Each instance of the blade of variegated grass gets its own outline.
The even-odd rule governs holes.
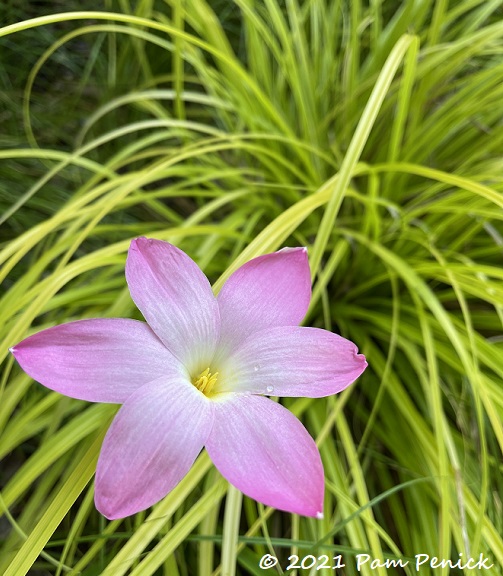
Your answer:
[[[60,565],[55,575],[56,576],[61,576],[63,569],[63,563],[67,562],[73,564],[73,555],[74,557],[76,547],[75,542],[79,537],[85,526],[85,523],[94,508],[94,489],[92,486],[87,492],[84,497],[74,521],[67,535],[67,538],[62,553],[61,552]],[[71,572],[70,568],[67,572]]]
[[[369,502],[368,490],[365,484],[363,471],[357,457],[356,448],[349,432],[349,427],[342,413],[335,423],[336,428],[341,439],[345,454],[348,460],[349,476],[346,481],[354,486],[356,501],[360,506],[364,506]],[[374,519],[370,508],[367,510],[363,511],[359,519],[362,522],[361,533],[358,538],[361,538],[359,547],[366,549],[368,548],[373,558],[382,558],[383,552],[379,536],[376,530],[370,529],[364,530],[368,525],[372,523]],[[376,573],[386,575],[386,570],[379,566]],[[374,570],[365,565],[365,572],[370,576]],[[336,483],[340,486],[340,481]],[[353,543],[358,546],[357,542]]]
[[[241,514],[242,499],[243,495],[236,487],[229,486],[227,494],[224,519],[223,528],[223,534],[221,568],[222,574],[226,576],[235,576],[237,563],[237,546]]]
[[[213,569],[215,557],[215,544],[213,540],[209,538],[207,539],[202,539],[199,544],[199,549],[197,569],[200,576],[211,576]],[[218,523],[219,509],[215,508],[209,513],[205,517],[199,525],[199,534],[203,537],[212,534],[217,534],[218,530]],[[214,469],[207,474],[205,484],[206,490],[215,483],[215,478],[219,473]]]
[[[189,511],[177,522],[176,526],[167,533],[147,557],[131,572],[131,576],[140,576],[153,574],[163,561],[174,552],[174,551],[210,511],[219,504],[221,499],[225,494],[228,488],[227,482],[220,478]]]
[[[131,576],[148,576],[154,573],[157,568],[165,561],[201,521],[213,508],[218,505],[228,489],[228,485],[226,481],[220,478],[176,524],[160,541],[154,549],[149,553],[147,557],[136,566],[134,570],[130,572]],[[104,571],[103,575],[114,574],[114,572]]]
[[[342,163],[329,201],[324,213],[313,248],[311,258],[312,275],[315,276],[319,267],[322,255],[325,250],[329,237],[349,183],[372,128],[380,108],[395,74],[406,52],[418,40],[411,37],[405,36],[395,46],[383,68],[365,109],[362,114],[357,128],[354,134],[347,152]]]
[[[435,342],[433,338],[419,298],[414,298],[425,346],[426,358],[428,369],[424,384],[430,388],[428,395],[435,431],[436,446],[438,461],[438,474],[440,479],[438,488],[440,500],[439,520],[439,557],[448,557],[451,549],[450,521],[449,515],[452,508],[451,499],[452,488],[450,464],[447,455],[445,438],[447,433],[441,395],[440,381],[435,351]],[[450,568],[446,566],[440,569],[442,575],[448,574]],[[465,549],[465,554],[470,555],[470,549]],[[482,469],[486,469],[485,462]]]
[[[51,409],[58,400],[58,397],[48,395],[33,406],[24,410],[20,416],[16,418],[12,418],[4,430],[6,438],[2,444],[0,452],[0,458],[2,458],[7,454],[12,451],[14,447],[22,443],[28,438],[39,433],[51,423],[53,417],[50,413]]]
[[[48,468],[63,455],[77,446],[81,441],[89,436],[111,417],[113,411],[110,406],[102,405],[96,405],[73,417],[71,421],[43,443],[35,454],[23,464],[2,490],[4,502],[9,507],[13,505],[36,480]]]
[[[76,464],[64,487],[49,505],[44,515],[14,558],[4,572],[4,576],[20,576],[28,573],[35,560],[52,534],[91,478],[95,470],[98,454],[105,433],[103,429],[102,432],[90,442],[88,450],[84,457]]]
[[[12,527],[12,533],[8,540],[4,545],[6,552],[3,557],[0,566],[9,564],[10,557],[14,556],[14,548],[10,545],[10,541],[15,541],[16,537],[22,540],[26,540],[28,536],[11,514],[3,502],[0,494],[0,508],[11,525]],[[58,568],[62,568],[68,571],[72,570],[68,565],[63,564],[46,552],[41,551],[39,555],[50,564]],[[51,481],[51,475],[54,476],[61,474],[61,466],[57,466],[43,479],[45,484],[47,480]],[[42,483],[39,487],[39,491],[42,486]],[[33,498],[30,503],[31,504],[33,502]]]

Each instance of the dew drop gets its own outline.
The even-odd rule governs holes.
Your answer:
[[[256,365],[255,364],[254,369],[255,372],[259,370],[260,366],[261,365]]]
[[[266,387],[266,391],[268,394],[272,394],[274,391],[274,387],[270,385]]]

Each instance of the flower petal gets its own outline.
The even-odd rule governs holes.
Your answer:
[[[153,330],[166,346],[187,368],[192,374],[205,369],[213,356],[220,329],[220,321],[217,303],[208,280],[196,264],[183,252],[167,242],[144,238],[137,238],[131,242],[126,265],[126,277],[132,298]]]
[[[188,471],[201,450],[212,427],[213,417],[212,404],[193,386],[186,380],[161,378],[144,386],[129,398],[118,413],[106,435],[97,465],[95,499],[97,509],[109,519],[123,518],[145,509],[156,503],[178,484]]]
[[[11,351],[25,372],[46,387],[71,397],[96,402],[123,403],[137,388],[162,375],[174,375],[182,372],[183,368],[177,359],[173,356],[145,323],[128,319],[86,319],[53,327],[32,335],[13,347]]]
[[[221,341],[219,347],[222,356],[233,349],[254,332],[275,326],[298,325],[306,315],[311,295],[311,284],[307,250],[303,248],[287,248],[277,252],[258,257],[246,263],[230,276],[217,296],[222,323],[221,330]]]
[[[220,380],[218,392],[246,392],[279,396],[296,396],[321,397],[336,394],[348,386],[361,375],[367,365],[365,358],[351,341],[325,330],[307,327],[281,327],[262,331],[251,336],[224,364],[221,371],[224,376]]]
[[[227,395],[223,400],[214,401],[215,419],[212,431],[206,443],[206,448],[216,467],[227,480],[248,496],[265,504],[282,510],[307,516],[320,516],[323,510],[324,476],[320,455],[315,443],[299,420],[284,407],[267,398],[247,395]]]

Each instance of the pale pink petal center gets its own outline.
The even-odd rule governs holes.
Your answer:
[[[144,238],[139,238],[132,241],[126,264],[126,278],[134,301],[152,329],[167,347],[187,368],[191,373],[205,369],[213,356],[220,332],[220,321],[218,305],[208,280],[196,264],[183,252],[174,246],[166,242]]]
[[[97,467],[95,500],[97,509],[109,519],[120,518],[128,516],[155,504],[174,488],[188,471],[202,448],[211,430],[213,421],[213,408],[211,403],[186,380],[181,378],[165,379],[161,378],[141,388],[128,399],[116,416],[104,440]]]

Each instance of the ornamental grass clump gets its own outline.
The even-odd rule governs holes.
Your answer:
[[[123,576],[264,574],[259,563],[267,553],[279,557],[270,573],[310,570],[301,558],[339,557],[346,576],[385,576],[387,559],[406,576],[415,576],[414,557],[447,560],[489,558],[490,576],[503,576],[502,452],[503,448],[503,162],[503,28],[501,0],[418,1],[244,0],[155,0],[141,3],[108,0],[85,12],[77,1],[59,2],[2,2],[0,38],[0,575],[30,574]],[[104,438],[119,408],[115,403],[91,403],[70,398],[35,383],[7,350],[42,329],[97,318],[130,326],[143,320],[124,282],[124,265],[132,238],[143,236],[168,241],[189,253],[222,298],[224,283],[238,267],[288,246],[307,246],[313,291],[303,324],[335,332],[358,344],[369,364],[356,384],[326,398],[284,397],[278,402],[301,421],[317,444],[324,470],[324,519],[282,513],[242,494],[219,473],[205,449],[171,492],[150,509],[110,522],[94,508],[95,474]],[[199,365],[184,372],[186,386],[217,412],[227,378],[225,365],[201,356]],[[170,374],[156,345],[138,378]],[[279,392],[271,378],[246,400],[267,407]],[[122,374],[139,362],[140,348],[132,346],[116,370]],[[448,567],[430,570],[424,563],[420,575],[447,576]],[[291,357],[286,373],[294,383],[298,357]],[[118,393],[127,395],[127,380],[115,378]],[[287,556],[298,557],[301,568],[287,569]],[[105,355],[95,350],[92,366],[103,365]],[[201,311],[192,339],[208,319]],[[80,387],[90,383],[80,368],[77,375]],[[245,413],[239,426],[261,417]],[[356,556],[371,558],[357,569]],[[267,442],[279,441],[276,427]],[[233,442],[234,428],[223,439]]]
[[[130,292],[147,323],[123,318],[82,320],[56,326],[30,336],[10,349],[24,370],[43,385],[71,397],[91,401],[123,404],[104,440],[97,467],[95,500],[98,510],[109,519],[126,517],[153,505],[171,491],[186,474],[204,446],[220,473],[244,494],[275,508],[308,516],[323,518],[324,473],[320,455],[311,435],[291,412],[265,395],[322,397],[334,394],[349,386],[368,365],[353,343],[326,330],[298,326],[307,312],[311,295],[310,273],[306,248],[289,248],[253,259],[234,272],[215,298],[207,277],[187,255],[170,243],[140,237],[131,242],[126,265],[126,276]]]

